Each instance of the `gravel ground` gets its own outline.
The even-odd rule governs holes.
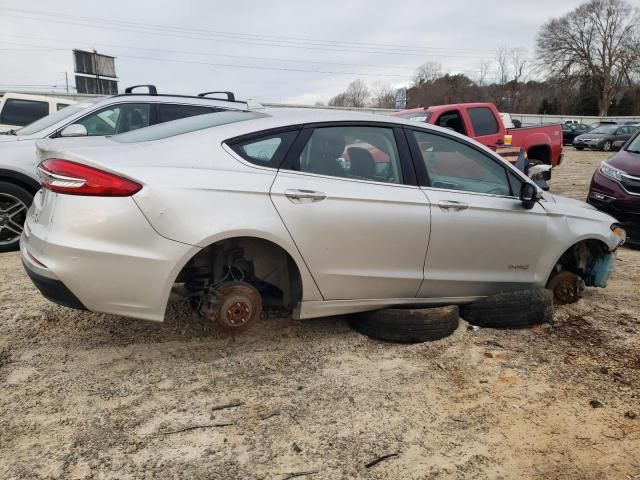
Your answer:
[[[468,329],[464,323],[451,337],[438,342],[407,346],[378,342],[359,335],[338,317],[304,322],[272,317],[238,338],[219,338],[205,322],[193,318],[186,304],[174,301],[163,324],[70,310],[43,300],[23,273],[18,253],[0,254],[0,467],[0,478],[142,478],[283,479],[296,472],[315,472],[299,478],[325,479],[530,478],[620,479],[640,477],[640,269],[640,251],[620,250],[617,273],[607,289],[587,289],[585,298],[574,305],[557,308],[553,325],[517,330]],[[584,200],[590,176],[605,154],[569,150],[564,164],[556,170],[551,190]],[[394,455],[372,466],[366,465],[383,455]]]

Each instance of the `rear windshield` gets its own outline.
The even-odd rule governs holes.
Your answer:
[[[48,115],[36,121],[17,131],[17,135],[30,135],[36,133],[57,123],[91,106],[100,99],[92,99],[81,103],[78,103],[62,109],[50,115]]]
[[[416,112],[412,112],[410,113],[396,114],[394,116],[411,120],[419,122],[427,122],[431,115],[431,112],[422,112],[418,113]]]
[[[129,143],[153,141],[222,125],[268,117],[269,115],[257,112],[233,111],[224,111],[220,112],[190,117],[189,117],[144,128],[113,136],[111,139],[123,143]]]

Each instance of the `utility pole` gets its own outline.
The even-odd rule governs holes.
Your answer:
[[[97,57],[97,52],[94,48],[93,53],[93,62],[94,70],[96,73],[96,88],[99,96],[102,94],[101,89],[99,73]]]
[[[66,93],[69,94],[69,88],[68,73],[69,72],[65,71],[65,77],[66,89]]]

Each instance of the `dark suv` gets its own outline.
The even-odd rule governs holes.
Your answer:
[[[637,132],[633,138],[627,142],[621,150],[610,158],[602,163],[593,175],[587,201],[598,209],[607,213],[618,219],[627,231],[628,237],[627,242],[633,246],[640,247],[640,132]]]

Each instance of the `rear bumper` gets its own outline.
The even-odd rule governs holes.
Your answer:
[[[88,310],[77,297],[66,287],[62,281],[39,274],[31,270],[25,261],[23,261],[23,265],[26,272],[31,280],[45,298],[53,302],[66,307],[82,310]]]
[[[46,298],[62,305],[98,312],[162,322],[171,287],[182,265],[197,252],[199,248],[166,239],[157,234],[150,226],[133,201],[127,197],[119,198],[77,197],[62,195],[48,200],[50,206],[55,203],[55,220],[49,219],[46,211],[37,211],[40,201],[37,197],[29,213],[21,241],[22,260],[31,279]]]

